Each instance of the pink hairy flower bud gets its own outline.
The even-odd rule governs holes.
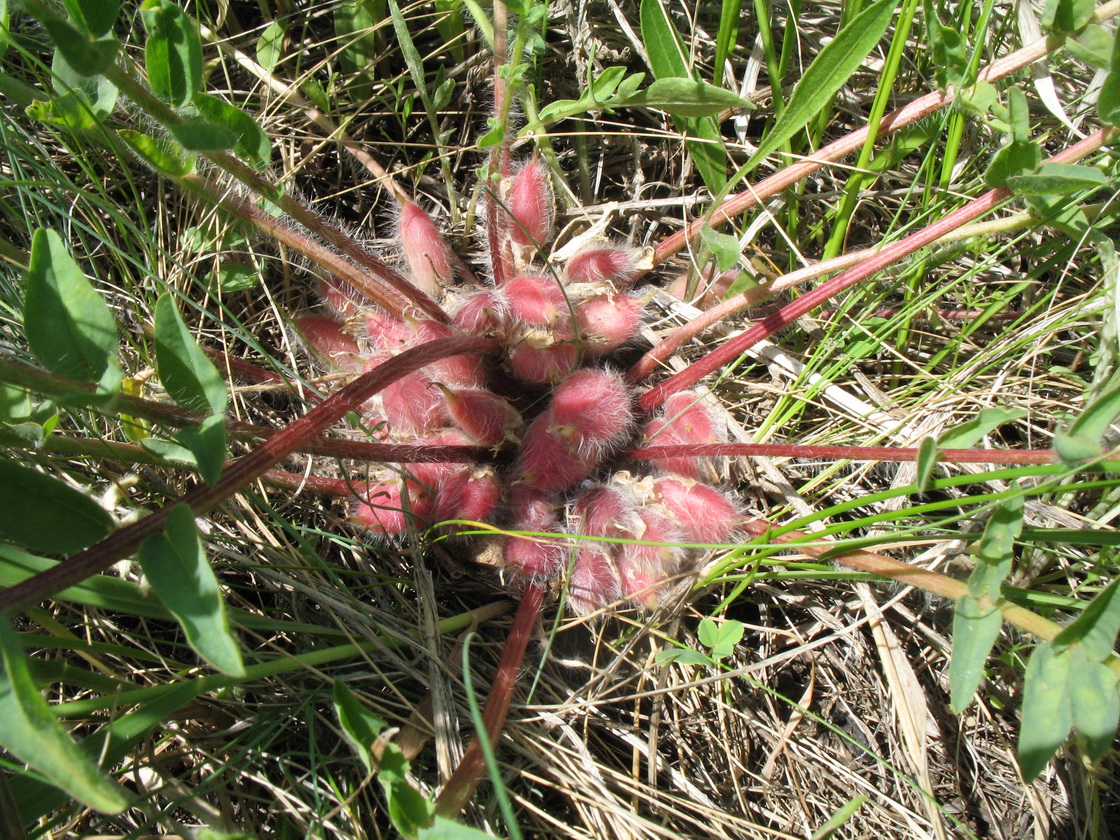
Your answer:
[[[408,490],[407,505],[402,496],[402,481],[397,479],[380,482],[372,482],[362,489],[359,499],[352,508],[350,521],[371,531],[390,537],[400,536],[407,533],[410,515],[416,520],[417,527],[423,529],[433,510],[433,501],[425,490],[413,482],[407,482]]]
[[[355,372],[362,369],[363,364],[360,348],[356,340],[343,331],[343,324],[331,318],[311,315],[307,315],[295,319],[294,324],[300,334],[315,354],[323,361],[336,369]]]
[[[553,431],[573,441],[578,451],[592,453],[601,457],[618,444],[630,429],[633,419],[632,407],[629,393],[621,378],[614,374],[601,369],[587,368],[575,372],[559,385],[545,414]]]
[[[592,543],[584,543],[579,549],[573,565],[568,585],[568,601],[574,612],[580,615],[586,615],[604,608],[622,599],[622,591],[619,578],[613,560],[611,551],[600,544]]]
[[[539,537],[533,538],[510,536],[505,540],[503,561],[506,565],[528,578],[551,578],[557,575],[565,562],[569,548],[562,541]],[[557,513],[558,504],[552,495],[524,484],[513,486],[510,501],[511,525],[509,530],[533,532],[555,532],[558,526]]]
[[[575,344],[570,343],[560,343],[545,347],[534,347],[527,344],[520,344],[509,350],[509,366],[513,373],[519,378],[527,382],[542,384],[556,382],[569,374],[575,366],[577,355]]]
[[[562,289],[554,279],[537,275],[521,274],[507,282],[503,289],[509,304],[510,317],[515,326],[519,321],[535,325],[552,325],[565,322],[570,316],[569,306]]]
[[[507,206],[513,218],[510,228],[510,235],[514,243],[523,246],[540,246],[547,242],[551,233],[553,213],[553,201],[547,169],[540,162],[530,161],[523,166],[515,178],[507,199]]]
[[[664,404],[662,416],[651,420],[644,426],[643,433],[650,446],[663,446],[718,443],[724,440],[723,430],[717,424],[697,393],[690,391],[674,393]],[[707,459],[684,456],[678,457],[653,459],[652,463],[659,469],[701,481]]]
[[[417,433],[433,431],[447,424],[450,418],[444,396],[432,383],[430,378],[422,371],[416,371],[392,383],[381,391],[382,404],[386,418],[395,431]]]
[[[402,205],[399,220],[399,237],[416,285],[430,296],[438,297],[444,284],[449,283],[453,277],[447,244],[428,214],[415,203],[407,202]]]
[[[663,505],[681,528],[687,540],[691,542],[716,544],[726,542],[735,531],[739,520],[739,514],[734,504],[724,495],[710,486],[685,478],[664,476],[654,481],[654,487]]]
[[[359,314],[362,310],[371,307],[372,303],[366,296],[359,292],[349,283],[333,275],[328,275],[319,279],[319,291],[325,303],[343,318],[349,318]]]
[[[370,343],[376,348],[390,352],[395,353],[407,348],[414,337],[415,332],[413,328],[398,318],[385,312],[374,311],[368,314],[366,320],[367,333]]]
[[[465,354],[445,358],[433,363],[426,369],[430,379],[448,386],[476,388],[484,386],[485,380],[485,367],[481,357],[474,354]],[[416,324],[414,330],[415,344],[422,344],[440,338],[453,336],[455,332],[450,326],[430,321],[421,321]]]
[[[453,319],[456,326],[466,333],[479,336],[501,333],[509,315],[509,302],[503,289],[482,289],[467,294],[460,301]]]
[[[569,281],[591,283],[608,282],[626,286],[633,268],[633,261],[629,250],[618,246],[597,244],[586,247],[577,252],[565,265],[564,272]]]
[[[632,340],[641,326],[644,305],[641,299],[628,295],[598,295],[582,302],[575,307],[577,328],[585,354],[597,356],[612,352]]]
[[[623,594],[639,605],[650,610],[655,609],[664,595],[666,581],[680,572],[684,553],[677,543],[685,542],[685,535],[680,526],[668,517],[648,508],[642,508],[638,512],[642,528],[637,538],[647,544],[621,544],[616,562]]]
[[[580,493],[572,502],[568,523],[574,533],[596,537],[633,539],[640,529],[640,523],[636,519],[636,503],[632,495],[615,484],[604,485],[596,484]]]
[[[501,486],[493,469],[488,467],[475,468],[470,465],[452,464],[415,464],[411,471],[416,480],[433,497],[434,503],[431,519],[436,522],[460,519],[483,521],[490,517],[499,502]],[[431,467],[447,467],[441,470],[432,470]]]
[[[451,389],[443,388],[449,413],[453,421],[472,438],[480,444],[494,446],[501,444],[513,435],[523,423],[520,413],[505,399],[489,391],[481,389]]]

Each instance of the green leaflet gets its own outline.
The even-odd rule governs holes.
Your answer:
[[[237,677],[244,676],[245,672],[239,648],[230,629],[220,586],[207,560],[191,509],[187,505],[179,504],[170,512],[164,532],[147,538],[141,545],[138,556],[146,576],[156,594],[181,625],[191,647],[212,666],[223,673]]]
[[[103,813],[114,814],[124,810],[129,805],[121,790],[102,775],[95,763],[69,736],[36,689],[17,635],[5,620],[0,621],[0,656],[3,662],[3,672],[0,676],[0,741],[6,749],[74,798]]]
[[[69,554],[89,546],[111,533],[116,528],[112,517],[93,499],[53,477],[5,459],[0,459],[0,537],[35,551],[54,554]]]

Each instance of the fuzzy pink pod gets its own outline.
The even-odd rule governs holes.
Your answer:
[[[506,538],[503,553],[503,560],[506,566],[531,579],[555,577],[562,568],[570,548],[557,535],[556,540],[510,536]],[[557,503],[553,495],[524,484],[514,485],[510,499],[511,531],[554,532],[558,531]]]
[[[637,513],[643,527],[639,538],[644,544],[624,544],[619,546],[616,562],[623,595],[631,599],[638,605],[651,610],[656,608],[664,594],[666,581],[679,573],[683,564],[684,552],[677,543],[685,541],[686,535],[678,523],[650,508],[642,508]]]
[[[509,366],[513,373],[524,381],[538,384],[555,383],[567,376],[574,369],[577,358],[577,350],[573,343],[560,343],[545,347],[536,347],[522,343],[509,350]]]
[[[651,446],[663,446],[721,443],[724,439],[723,432],[697,393],[690,391],[674,393],[666,400],[660,417],[650,420],[643,429],[644,437]],[[653,459],[652,464],[659,469],[701,481],[706,459],[684,456]]]
[[[477,354],[465,354],[445,358],[432,363],[426,370],[430,380],[449,386],[477,388],[485,384],[485,369],[483,359]],[[450,326],[430,321],[421,321],[414,326],[415,344],[422,344],[440,338],[451,337],[456,333]]]
[[[356,316],[373,306],[373,302],[364,295],[356,290],[351,284],[333,275],[329,275],[320,279],[318,284],[319,292],[326,304],[343,318],[348,318]]]
[[[424,371],[417,371],[407,375],[385,387],[381,392],[381,401],[386,419],[394,430],[399,432],[420,433],[430,432],[445,426],[450,420],[445,398]]]
[[[467,294],[462,297],[453,317],[454,325],[464,332],[473,335],[482,336],[501,333],[509,316],[509,302],[503,289],[481,289]]]
[[[367,336],[371,344],[376,348],[393,353],[399,352],[414,343],[415,329],[397,317],[384,312],[373,311],[367,314],[366,321]]]
[[[447,244],[428,214],[414,202],[405,202],[401,208],[398,228],[401,245],[417,286],[429,295],[438,298],[444,285],[450,282],[453,277]]]
[[[567,300],[562,289],[553,278],[529,274],[521,274],[508,281],[503,288],[509,307],[509,316],[513,326],[522,322],[534,325],[549,326],[566,323],[570,318],[570,311]]]
[[[569,516],[569,524],[573,532],[589,536],[607,538],[634,538],[637,531],[635,524],[636,506],[634,496],[615,484],[596,484],[584,490],[572,500]]]
[[[553,199],[547,170],[540,162],[530,161],[523,166],[513,181],[507,200],[508,209],[513,218],[510,228],[510,235],[514,243],[522,246],[541,245],[549,239],[552,227],[553,211]]]
[[[321,316],[307,315],[295,319],[294,324],[297,330],[313,351],[320,359],[336,369],[355,372],[361,370],[363,366],[360,347],[355,339],[343,331],[343,324],[331,318]]]
[[[642,325],[643,303],[641,299],[628,295],[598,295],[582,302],[575,307],[577,329],[585,354],[597,356],[612,352],[632,340]]]
[[[618,375],[600,369],[588,368],[574,372],[558,386],[545,413],[552,431],[569,439],[577,452],[592,454],[598,460],[618,444],[630,429],[633,421],[632,405],[627,387]]]
[[[434,509],[433,500],[423,488],[412,482],[408,482],[408,514],[402,494],[403,483],[399,478],[381,482],[372,482],[361,489],[359,500],[353,506],[350,517],[350,521],[373,532],[390,537],[403,536],[408,530],[409,516],[413,517],[418,528],[424,529]]]
[[[524,437],[521,451],[518,456],[517,469],[523,481],[536,489],[550,491],[561,491],[571,487],[589,476],[599,463],[599,459],[580,453],[573,445],[571,440],[551,432],[549,423],[546,415],[539,415],[529,426]]]
[[[708,485],[685,478],[664,476],[655,480],[654,487],[661,503],[680,526],[687,540],[691,542],[716,544],[726,542],[735,531],[739,520],[739,514],[734,504],[723,494]]]
[[[512,436],[524,424],[521,415],[507,400],[489,391],[481,389],[444,389],[447,408],[452,420],[477,443],[488,446],[497,446]]]
[[[471,465],[453,464],[451,469],[437,476],[429,477],[423,482],[433,495],[434,503],[432,519],[437,522],[456,519],[484,521],[492,515],[500,499],[501,486],[493,469],[488,467],[476,468]],[[433,465],[414,465],[418,467]],[[419,477],[414,468],[413,473]]]
[[[565,265],[564,272],[568,281],[589,283],[608,282],[621,286],[627,285],[633,269],[633,262],[630,250],[612,245],[591,245],[580,250]]]
[[[572,569],[568,584],[568,601],[574,612],[580,615],[586,615],[604,608],[622,599],[622,589],[610,548],[597,543],[584,543],[579,547]]]

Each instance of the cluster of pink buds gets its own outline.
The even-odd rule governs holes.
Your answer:
[[[631,446],[717,443],[723,440],[721,429],[696,392],[674,394],[656,416],[638,423],[630,388],[610,366],[610,354],[632,342],[642,323],[645,296],[631,291],[634,260],[631,249],[603,242],[586,246],[560,266],[550,265],[546,251],[553,229],[553,202],[546,168],[529,161],[503,187],[497,241],[509,258],[502,282],[471,291],[455,286],[450,250],[431,217],[415,203],[405,203],[399,216],[398,239],[409,276],[420,290],[452,307],[451,325],[428,320],[409,321],[379,310],[344,283],[328,278],[321,289],[328,314],[299,317],[295,325],[318,360],[336,371],[357,374],[426,341],[459,334],[488,336],[505,349],[500,364],[490,367],[476,356],[452,356],[397,380],[366,405],[363,421],[395,441],[433,447],[475,443],[509,454],[498,468],[476,464],[418,463],[383,470],[355,484],[350,521],[376,534],[393,539],[451,521],[494,522],[506,531],[502,560],[507,571],[525,580],[565,582],[568,601],[581,615],[626,602],[651,609],[663,600],[673,579],[690,571],[700,548],[732,539],[739,514],[733,501],[709,484],[711,465],[690,457],[664,458],[642,468],[618,469],[623,450]]]

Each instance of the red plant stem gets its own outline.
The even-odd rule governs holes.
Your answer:
[[[481,338],[454,337],[435,340],[407,350],[354,380],[289,426],[278,431],[253,451],[231,464],[214,486],[197,486],[178,501],[188,504],[196,514],[202,514],[236,493],[349,412],[359,409],[365,401],[385,387],[412,372],[443,358],[468,353],[488,353],[496,349],[493,341]],[[176,504],[169,504],[135,523],[115,531],[99,543],[40,573],[0,593],[0,612],[7,612],[34,604],[107,569],[111,564],[134,553],[144,539],[162,531],[167,517]]]
[[[422,444],[395,444],[321,437],[316,437],[301,444],[294,452],[364,461],[413,463],[430,462],[463,462],[492,460],[493,454],[489,447],[464,445],[434,447]],[[47,396],[62,397],[79,392],[94,393],[94,385],[57,376],[17,362],[0,358],[0,381],[22,387]],[[204,414],[173,405],[125,395],[116,395],[115,408],[122,413],[176,428],[198,425],[207,418]],[[272,436],[277,429],[236,421],[228,421],[227,430],[234,437],[264,440]],[[111,454],[111,448],[126,445],[90,440],[88,446],[101,445],[101,453],[86,451],[73,454]],[[69,438],[76,448],[88,444],[83,439]],[[49,449],[54,438],[48,438],[45,446]]]
[[[685,369],[655,386],[637,401],[638,408],[647,412],[658,406],[673,393],[693,385],[704,377],[736,359],[758,342],[786,326],[840,292],[941,237],[950,231],[994,209],[1013,195],[1008,188],[999,188],[988,192],[911,236],[886,246],[877,254],[826,282],[698,360]],[[1045,163],[1071,163],[1092,152],[1116,134],[1116,130],[1109,128],[1100,130],[1048,159]],[[641,381],[664,357],[663,342],[637,362],[627,374],[631,382]]]
[[[786,189],[827,163],[837,160],[862,147],[870,132],[870,127],[864,127],[827,145],[800,162],[789,165],[750,188],[724,201],[709,218],[698,219],[683,230],[665,239],[654,248],[653,265],[659,265],[697,239],[704,225],[719,226],[733,219],[736,215]],[[957,87],[951,86],[945,90],[928,94],[884,116],[880,123],[877,137],[886,136],[954,102],[959,91]],[[1041,38],[981,70],[977,81],[994,82],[1049,54],[1062,40]],[[1112,2],[1098,8],[1093,18],[1099,22],[1115,16],[1120,10],[1120,3]],[[634,278],[639,279],[647,272],[641,271]]]
[[[510,629],[483,714],[484,733],[478,733],[465,752],[459,764],[435,801],[437,815],[451,817],[458,815],[474,792],[484,773],[484,759],[480,739],[487,736],[492,747],[496,744],[506,720],[525,653],[546,592],[542,584],[533,582],[526,586]]]
[[[491,152],[488,168],[488,183],[484,186],[488,246],[493,282],[496,287],[501,287],[512,277],[512,262],[507,233],[509,217],[502,212],[501,203],[496,196],[503,178],[510,174],[510,143],[507,131],[501,141]],[[497,0],[493,5],[493,92],[494,100],[493,117],[499,123],[508,117],[508,85],[502,71],[508,64],[508,15],[505,3]]]
[[[681,457],[734,456],[785,458],[807,458],[827,460],[880,461],[917,461],[919,450],[915,448],[873,447],[830,445],[747,444],[698,444],[690,445],[656,446],[638,448],[626,452],[623,457],[644,460]],[[1032,450],[947,449],[938,451],[939,463],[1044,464],[1058,463],[1059,459],[1052,449]]]

